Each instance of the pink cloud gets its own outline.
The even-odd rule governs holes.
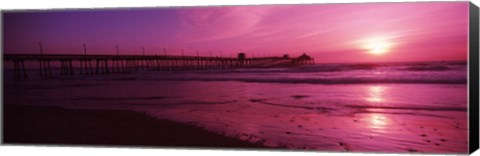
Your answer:
[[[182,9],[178,11],[182,22],[180,29],[184,30],[179,32],[176,37],[182,39],[187,43],[203,42],[207,41],[220,40],[243,35],[254,30],[257,24],[261,21],[263,16],[268,13],[269,9],[265,8],[253,9],[249,7],[210,7],[206,8],[194,8]]]

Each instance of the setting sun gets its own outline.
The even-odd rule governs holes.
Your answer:
[[[392,44],[385,39],[381,38],[372,38],[374,39],[367,40],[365,44],[364,45],[364,49],[368,50],[368,53],[376,55],[380,55],[388,52]]]

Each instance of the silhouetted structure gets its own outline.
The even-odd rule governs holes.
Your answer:
[[[51,62],[60,61],[60,75],[74,75],[76,69],[78,69],[80,75],[88,75],[131,72],[143,70],[154,71],[192,70],[213,69],[244,68],[258,68],[281,67],[289,67],[298,65],[313,64],[314,60],[309,55],[304,54],[297,58],[281,57],[272,57],[246,58],[245,53],[239,53],[238,58],[222,57],[181,56],[169,56],[165,55],[161,56],[153,55],[117,55],[91,55],[86,55],[86,49],[84,55],[50,54],[4,54],[4,61],[12,61],[14,65],[13,70],[15,79],[27,78],[26,68],[24,62],[29,61],[36,61],[40,62],[39,70],[41,77],[48,77],[52,75],[52,69]],[[74,68],[74,62],[78,62],[80,67]],[[92,66],[92,62],[95,62],[95,67]]]
[[[245,53],[239,53],[238,56],[239,61],[240,60],[244,60],[246,57]]]
[[[314,59],[304,53],[305,54],[303,54],[297,58],[292,60],[292,64],[314,64]]]

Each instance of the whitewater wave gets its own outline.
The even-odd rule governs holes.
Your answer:
[[[337,78],[333,79],[323,78],[261,78],[263,77],[257,78],[249,78],[227,77],[179,77],[175,78],[171,78],[149,79],[152,80],[156,80],[179,81],[236,81],[245,82],[268,83],[279,83],[296,84],[300,83],[311,84],[363,84],[386,83],[412,84],[467,84],[467,79],[406,79],[384,78]]]

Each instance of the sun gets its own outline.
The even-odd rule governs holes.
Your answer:
[[[389,52],[390,48],[392,44],[392,43],[387,40],[383,38],[373,38],[366,40],[366,41],[363,46],[364,49],[368,51],[367,52],[371,54],[378,55],[384,54],[388,52]]]

